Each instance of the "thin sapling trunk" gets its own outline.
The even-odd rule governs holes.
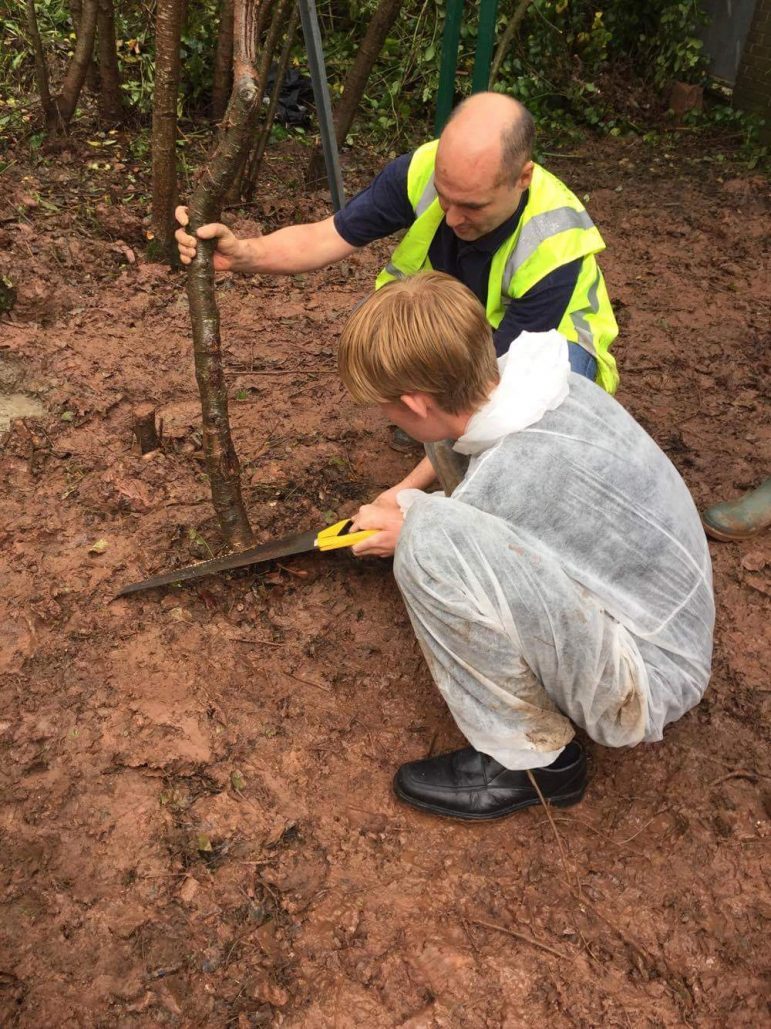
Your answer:
[[[193,332],[195,366],[202,406],[203,442],[214,507],[226,542],[234,549],[245,549],[252,543],[252,535],[240,489],[239,463],[230,435],[226,386],[222,362],[219,316],[215,295],[212,257],[214,246],[211,241],[198,241],[195,259],[188,267],[187,284]],[[234,87],[216,150],[201,175],[189,206],[190,229],[194,231],[203,224],[219,220],[224,198],[249,149],[261,110],[262,94],[256,69],[256,53],[258,30],[267,0],[236,0],[234,7]]]

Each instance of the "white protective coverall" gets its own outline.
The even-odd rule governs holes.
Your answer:
[[[573,736],[573,722],[600,744],[617,747],[662,739],[664,727],[698,704],[710,676],[714,611],[710,557],[700,519],[687,487],[665,454],[621,405],[594,383],[569,371],[566,340],[555,331],[521,335],[501,362],[502,380],[486,404],[471,419],[455,450],[472,455],[467,474],[451,497],[405,489],[397,497],[406,516],[395,554],[394,572],[431,673],[456,722],[471,745],[513,770],[549,765]]]

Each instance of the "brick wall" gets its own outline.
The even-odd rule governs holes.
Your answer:
[[[734,105],[738,108],[759,113],[766,118],[765,133],[767,138],[771,137],[771,0],[758,0],[747,38],[738,72],[734,92]]]

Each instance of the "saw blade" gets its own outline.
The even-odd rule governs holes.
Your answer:
[[[318,531],[311,530],[306,532],[275,541],[270,541],[246,550],[163,573],[123,587],[115,596],[122,596],[144,590],[188,580],[195,578],[291,555],[314,550]]]

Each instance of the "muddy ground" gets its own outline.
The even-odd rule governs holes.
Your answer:
[[[32,168],[12,164],[0,181],[0,269],[17,280],[17,307],[0,322],[0,391],[43,403],[46,414],[17,420],[0,437],[0,777],[0,1025],[284,1027],[760,1026],[766,1018],[769,897],[769,534],[741,545],[712,544],[718,611],[713,684],[701,705],[668,731],[663,744],[613,752],[590,744],[591,784],[582,805],[549,818],[537,808],[491,825],[449,824],[398,805],[389,788],[397,764],[462,744],[414,642],[387,561],[358,562],[346,554],[296,557],[274,565],[115,601],[120,585],[219,551],[204,472],[182,275],[145,260],[142,210],[124,201],[131,167],[84,170],[86,145]],[[711,144],[681,150],[611,140],[547,161],[587,202],[609,246],[602,263],[620,320],[620,398],[672,457],[701,506],[734,495],[770,473],[768,206],[767,181],[716,159]],[[234,432],[254,531],[261,540],[330,522],[396,481],[413,462],[389,449],[385,422],[351,406],[335,376],[335,344],[346,314],[368,288],[387,248],[380,245],[329,271],[285,280],[223,280],[219,287]],[[298,195],[295,154],[275,152],[267,199],[238,224],[241,231],[327,213],[324,195]],[[132,407],[149,400],[163,419],[164,449],[142,458],[132,438]],[[366,168],[348,167],[349,181],[366,180]]]

